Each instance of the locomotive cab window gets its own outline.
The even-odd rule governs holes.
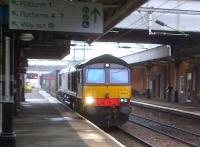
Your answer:
[[[87,69],[86,72],[86,83],[97,83],[102,84],[100,83],[105,83],[105,70],[103,69]]]
[[[125,84],[129,83],[129,81],[128,70],[126,69],[110,69],[110,83],[116,84],[120,83],[118,84],[122,83],[120,84]]]

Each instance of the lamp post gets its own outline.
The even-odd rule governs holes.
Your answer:
[[[13,112],[14,106],[13,87],[13,58],[14,56],[13,51],[13,47],[11,43],[11,39],[13,39],[8,35],[6,34],[4,37],[3,44],[4,42],[3,48],[3,52],[4,56],[3,61],[3,70],[4,80],[3,89],[2,108],[2,130],[0,138],[0,145],[6,146],[10,147],[15,145],[15,136],[16,136],[13,130]]]

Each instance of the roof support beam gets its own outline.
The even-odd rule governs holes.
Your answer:
[[[200,11],[191,10],[187,10],[173,9],[169,9],[159,8],[145,7],[141,7],[137,10],[145,12],[149,12],[154,13],[152,12],[163,13],[167,13],[176,14],[180,14],[195,15],[200,15]]]
[[[106,32],[112,28],[123,19],[128,16],[128,15],[134,11],[140,6],[144,3],[148,1],[146,0],[129,0],[126,4],[119,9],[114,15],[105,22],[104,28],[104,32]]]

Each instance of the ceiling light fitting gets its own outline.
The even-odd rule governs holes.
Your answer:
[[[32,34],[28,33],[24,33],[20,35],[20,40],[25,41],[31,41],[35,38],[34,37]]]

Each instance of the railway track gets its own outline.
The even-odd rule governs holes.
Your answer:
[[[136,124],[144,127],[150,129],[168,136],[178,140],[187,144],[194,147],[199,147],[200,145],[200,134],[193,133],[176,127],[172,126],[156,121],[145,118],[134,114],[130,114],[129,119],[129,121]]]
[[[135,146],[140,147],[155,147],[155,146],[147,142],[146,141],[131,134],[122,129],[123,128],[117,127],[119,128],[111,129],[113,130],[104,129],[104,131],[115,138],[119,141],[124,145],[127,147]]]
[[[155,147],[155,146],[138,137],[131,134],[125,131],[119,127],[120,128],[120,132],[121,131],[128,136],[130,136],[130,138],[131,138],[138,141],[139,142],[145,146],[151,147]]]
[[[140,138],[133,135],[132,135],[121,128],[120,127],[113,129],[101,128],[101,129],[115,138],[120,142],[126,146],[127,147],[131,146],[144,147],[155,147],[155,146],[151,144]],[[68,104],[63,101],[60,100],[62,105],[68,107]],[[85,117],[81,115],[81,117],[86,119]],[[75,110],[73,110],[70,108],[73,112]],[[80,115],[79,113],[78,115]]]
[[[144,138],[143,139],[139,137],[138,138],[136,134],[135,136],[133,132],[133,134],[128,132],[128,131],[125,130],[121,127],[120,127],[110,130],[103,129],[105,132],[109,134],[115,138],[120,142],[126,146],[129,147],[133,146],[142,147],[157,147],[157,145],[154,145],[150,143]],[[137,121],[133,120],[133,118],[134,116],[142,119],[147,121],[148,119],[144,118],[141,117],[133,114],[132,115],[131,113],[129,118],[130,118],[129,122],[134,123],[140,126],[147,128],[145,125],[140,122],[137,122],[138,120]],[[194,147],[196,147],[199,145],[191,144],[190,143],[183,141],[185,140],[181,140],[184,143]],[[148,129],[150,129],[157,132],[161,133],[165,135],[166,134],[151,128]],[[168,136],[172,137],[173,138],[175,137],[173,137],[169,135],[166,136]],[[63,103],[61,104],[66,105],[68,104],[63,104]],[[198,134],[193,134],[196,135],[198,136]],[[153,122],[155,122],[156,121],[151,121]],[[179,140],[181,139],[177,139]],[[150,121],[152,120],[149,120]],[[200,135],[199,136],[200,138]]]

